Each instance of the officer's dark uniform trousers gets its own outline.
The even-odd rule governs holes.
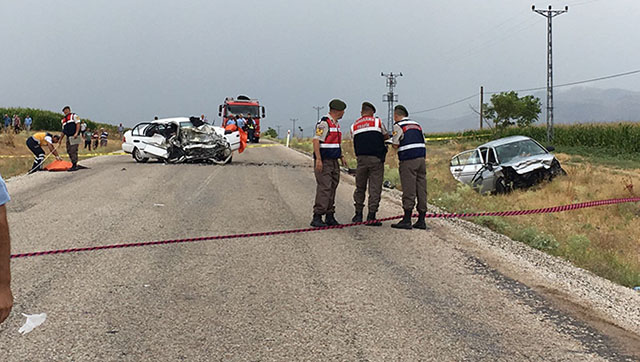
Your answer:
[[[363,116],[354,122],[351,128],[353,139],[354,150],[357,157],[356,180],[356,188],[354,192],[354,204],[356,213],[363,213],[364,204],[367,186],[369,191],[368,210],[369,214],[375,214],[378,210],[379,205],[381,198],[382,187],[384,175],[384,162],[387,150],[385,145],[382,124],[379,118],[371,116]]]
[[[403,161],[400,161],[399,168],[401,183],[403,189],[402,202],[404,210],[413,210],[414,206],[416,206],[416,197],[417,199],[417,211],[427,213],[427,194],[426,171],[426,163],[424,157],[417,158]]]
[[[356,188],[354,192],[354,197],[355,211],[362,212],[366,195],[367,185],[368,184],[369,195],[368,204],[368,213],[377,213],[381,197],[382,187],[384,175],[384,161],[376,156],[362,155],[357,157],[356,182]]]
[[[426,155],[426,151],[422,129],[418,123],[409,119],[405,119],[397,123],[403,130],[403,138],[400,142],[398,150],[399,166],[399,171],[403,192],[403,209],[411,212],[416,204],[417,197],[417,209],[419,213],[427,213],[427,198],[426,165],[425,161]]]
[[[322,215],[335,213],[335,200],[336,190],[340,180],[340,168],[338,163],[338,159],[323,159],[322,162],[323,166],[322,171],[314,170],[317,184],[316,194],[314,208],[314,214]]]

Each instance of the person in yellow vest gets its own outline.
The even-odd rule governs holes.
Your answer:
[[[60,136],[51,134],[47,132],[37,132],[27,139],[26,144],[27,146],[35,156],[34,162],[31,169],[28,173],[31,173],[42,169],[42,164],[45,158],[45,154],[43,147],[48,147],[50,152],[54,154],[57,160],[61,160],[61,159],[54,145],[59,142]]]

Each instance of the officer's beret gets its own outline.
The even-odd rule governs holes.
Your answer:
[[[410,115],[409,114],[408,110],[402,105],[396,105],[394,109],[395,112],[400,112],[404,114],[406,116]]]
[[[362,103],[362,110],[365,110],[365,108],[369,108],[373,110],[374,114],[376,112],[376,108],[375,107],[372,103],[366,101]]]
[[[329,108],[335,110],[340,111],[344,111],[347,107],[346,103],[341,100],[337,99],[332,99],[329,104]]]

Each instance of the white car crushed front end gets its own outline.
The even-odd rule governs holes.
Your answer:
[[[227,132],[222,128],[203,123],[197,118],[180,117],[167,119],[156,120],[150,123],[142,123],[136,126],[124,136],[123,151],[131,153],[136,161],[145,162],[150,158],[156,158],[170,163],[191,162],[207,162],[222,164],[230,162],[233,152],[239,149],[241,145],[240,132]]]

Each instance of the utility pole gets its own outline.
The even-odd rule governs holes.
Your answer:
[[[280,138],[281,136],[280,132],[281,126],[279,125],[276,126],[277,130],[277,138]]]
[[[547,142],[552,142],[554,137],[553,102],[553,73],[552,50],[552,19],[557,16],[562,14],[568,12],[568,5],[562,10],[552,10],[552,6],[550,4],[547,10],[536,9],[535,5],[533,5],[531,10],[547,18],[548,28],[547,41],[548,39],[547,52],[547,126]]]
[[[483,128],[483,117],[484,105],[483,101],[484,95],[483,86],[481,86],[480,89],[480,113],[480,130],[484,129]]]
[[[315,106],[313,107],[317,112],[317,117],[316,121],[319,121],[320,119],[320,110],[324,109],[324,106]]]
[[[292,137],[295,138],[295,124],[298,119],[296,118],[292,118],[289,120],[291,120],[293,124],[292,131],[293,132]]]
[[[393,123],[393,113],[394,103],[398,101],[398,95],[394,93],[394,89],[397,84],[397,77],[403,76],[402,72],[395,74],[393,72],[385,74],[382,71],[381,76],[386,77],[386,84],[388,88],[388,92],[383,95],[383,102],[388,102],[388,121],[387,128],[388,130],[392,129]]]

